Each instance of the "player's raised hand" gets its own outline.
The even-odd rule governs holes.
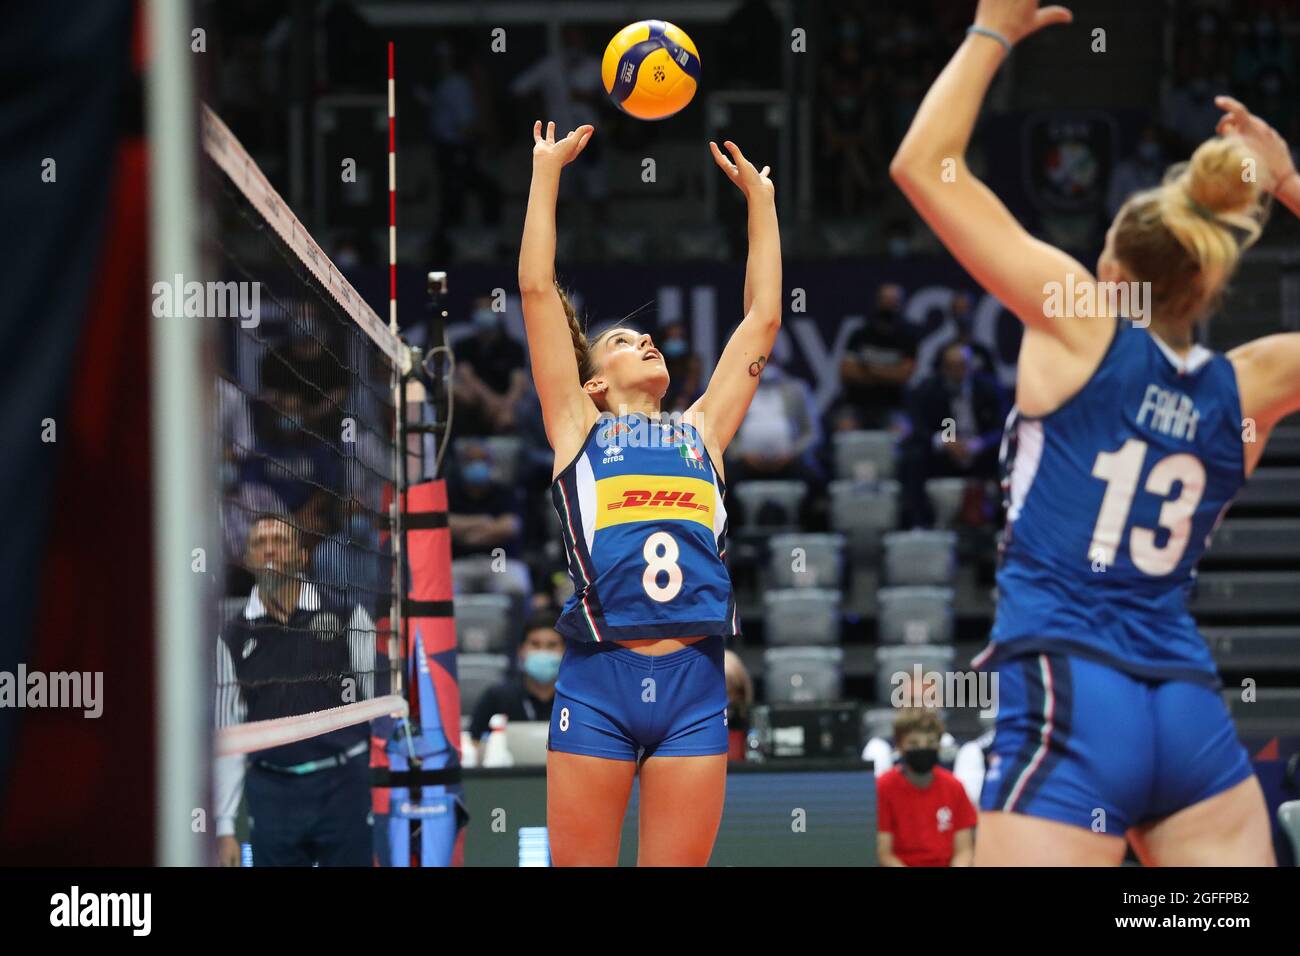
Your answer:
[[[585,147],[594,132],[593,125],[584,125],[575,130],[570,131],[560,139],[556,140],[554,122],[547,122],[544,134],[541,120],[535,122],[533,132],[535,145],[533,155],[534,169],[546,168],[558,171],[577,157]]]
[[[1257,170],[1258,181],[1263,188],[1273,193],[1281,183],[1295,173],[1295,168],[1289,147],[1281,135],[1263,119],[1251,113],[1245,105],[1230,96],[1220,95],[1215,98],[1215,105],[1226,113],[1219,121],[1215,132],[1222,136],[1238,135],[1263,168]]]
[[[1072,22],[1074,16],[1066,7],[1055,5],[1039,8],[1039,0],[979,0],[974,22],[978,26],[992,30],[1002,35],[1013,45],[1033,33],[1047,26]]]
[[[750,199],[757,195],[772,197],[774,193],[774,185],[769,177],[770,167],[766,166],[760,171],[746,159],[737,145],[729,140],[723,143],[732,159],[722,153],[715,142],[710,141],[710,148],[716,163],[738,188]]]

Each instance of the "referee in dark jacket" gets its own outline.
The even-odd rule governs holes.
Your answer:
[[[226,623],[217,646],[218,727],[274,719],[331,709],[373,696],[375,628],[366,610],[358,605],[349,607],[302,578],[309,557],[298,531],[282,517],[262,517],[250,528],[246,560],[257,582],[242,613]],[[362,723],[244,755],[218,758],[215,772],[219,858],[224,865],[238,865],[239,852],[233,825],[242,785],[250,817],[253,863],[257,866],[372,866],[372,847],[369,766],[369,722]]]

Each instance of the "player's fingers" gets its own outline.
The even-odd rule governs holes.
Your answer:
[[[770,166],[765,165],[759,173],[760,177],[767,177],[770,171]]]
[[[1248,108],[1242,103],[1233,97],[1226,95],[1217,95],[1214,101],[1217,107],[1224,110],[1231,116],[1243,121],[1250,115]]]
[[[731,155],[738,168],[747,161],[739,147],[732,141],[728,140],[723,143],[725,147]]]
[[[591,134],[592,133],[588,132],[581,135],[577,142],[573,156],[575,158],[582,152],[590,138]]]
[[[536,120],[534,125],[533,132],[535,143],[541,141],[541,133],[542,125],[540,120]]]
[[[1035,22],[1034,29],[1037,30],[1052,25],[1072,23],[1074,14],[1065,6],[1053,5],[1038,10],[1035,16]]]
[[[710,148],[716,163],[720,168],[730,176],[738,175],[735,167],[721,152],[715,142],[710,141]]]
[[[555,125],[554,121],[549,121],[547,125],[546,136],[547,142],[554,143],[554,139]]]

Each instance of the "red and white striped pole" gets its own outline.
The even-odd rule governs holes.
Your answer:
[[[389,141],[388,155],[389,189],[389,256],[390,278],[390,328],[394,335],[398,333],[396,290],[396,165],[395,142],[395,95],[394,72],[394,43],[389,40],[387,49],[388,55],[388,119]]]

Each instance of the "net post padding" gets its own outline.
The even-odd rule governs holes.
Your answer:
[[[456,664],[457,651],[452,593],[451,552],[445,481],[437,480],[411,486],[401,497],[401,518],[409,584],[402,615],[407,650],[408,692],[415,735],[413,744],[400,735],[405,728],[387,727],[388,737],[372,734],[372,766],[380,771],[415,772],[408,787],[392,784],[372,787],[377,861],[381,866],[454,866],[462,863],[465,813],[461,784],[434,782],[460,770],[460,696]],[[414,746],[416,763],[409,761],[407,746]]]
[[[406,700],[399,696],[386,696],[322,711],[238,725],[220,729],[216,732],[215,749],[217,757],[252,752],[298,740],[306,739],[385,716],[404,717],[410,712]]]

